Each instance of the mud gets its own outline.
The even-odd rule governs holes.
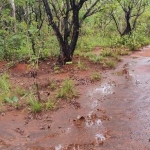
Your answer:
[[[118,65],[117,69],[113,70],[103,71],[102,75],[103,77],[102,81],[88,86],[79,85],[80,93],[80,97],[70,103],[62,103],[61,108],[53,112],[43,112],[40,114],[29,114],[27,110],[6,112],[1,112],[0,119],[0,149],[3,150],[150,150],[150,99],[149,95],[150,87],[150,47],[148,46],[130,56],[123,57],[123,61]]]

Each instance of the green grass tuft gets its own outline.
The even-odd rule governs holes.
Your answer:
[[[62,87],[57,91],[56,97],[58,98],[71,99],[72,99],[72,98],[77,96],[77,92],[76,92],[74,84],[72,80],[67,79],[62,83]]]

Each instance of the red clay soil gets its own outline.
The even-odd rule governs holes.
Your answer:
[[[0,150],[150,150],[150,99],[149,95],[150,87],[150,54],[150,47],[146,47],[141,51],[134,53],[130,56],[122,57],[123,61],[119,64],[115,70],[107,70],[103,71],[102,68],[89,62],[88,67],[91,68],[86,71],[73,70],[71,66],[66,66],[63,69],[61,74],[54,75],[51,70],[51,67],[48,60],[45,64],[41,62],[40,68],[38,71],[38,79],[41,84],[46,84],[46,81],[57,76],[59,80],[66,78],[68,76],[76,82],[77,88],[80,94],[79,98],[73,100],[69,103],[63,102],[60,108],[54,111],[43,111],[42,113],[36,114],[29,113],[28,109],[14,110],[9,110],[1,111],[0,120]],[[19,84],[28,88],[32,83],[32,79],[29,72],[25,72],[18,66],[10,70],[11,80],[15,85]],[[90,83],[89,76],[95,69],[101,73],[103,77],[101,83],[100,81],[93,84]]]
[[[0,69],[1,69],[5,66],[6,62],[5,61],[1,61],[0,64]]]

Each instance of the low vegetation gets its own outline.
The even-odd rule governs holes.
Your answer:
[[[73,97],[77,97],[77,92],[75,88],[74,84],[72,80],[67,79],[64,81],[63,82],[60,88],[60,90],[59,88],[56,94],[56,97],[59,98],[61,98],[66,99],[70,101]]]
[[[101,74],[97,73],[99,72],[96,72],[92,73],[92,74],[90,78],[92,82],[101,80],[102,79]]]

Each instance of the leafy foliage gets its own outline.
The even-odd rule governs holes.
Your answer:
[[[143,0],[137,3],[138,0],[134,1],[129,0],[127,1],[123,0],[119,1],[112,0],[111,2],[104,1],[100,3],[95,1],[88,1],[83,4],[83,9],[80,10],[79,15],[79,20],[82,25],[79,29],[80,36],[77,45],[78,54],[85,52],[90,52],[95,46],[110,47],[108,46],[119,47],[125,47],[131,50],[137,49],[142,46],[147,44],[150,42],[149,38],[150,34],[149,30],[150,24],[150,17],[148,1]],[[28,0],[25,1],[21,0],[15,1],[15,5],[16,13],[14,17],[13,14],[12,4],[8,1],[2,0],[0,3],[0,54],[0,60],[4,59],[9,61],[10,60],[16,60],[24,58],[31,58],[34,54],[37,59],[44,59],[48,57],[57,57],[60,53],[60,44],[56,35],[56,34],[49,25],[46,17],[45,10],[44,6],[42,1]],[[51,4],[56,4],[52,5],[54,18],[53,20],[59,28],[60,32],[63,38],[65,35],[65,29],[64,21],[67,12],[66,1],[55,1],[51,0]],[[115,22],[113,20],[112,15],[114,15],[117,20],[121,24],[118,24],[121,33],[124,31],[126,27],[123,10],[121,6],[127,9],[128,7],[132,9],[132,13],[131,24],[135,26],[133,31],[131,35],[127,35],[120,37],[117,30]],[[70,44],[73,33],[71,23],[73,11],[71,10],[68,15],[68,29],[71,29],[69,33],[71,34],[66,39]],[[136,21],[136,25],[134,22],[138,13],[141,13]],[[97,62],[99,58],[90,58]],[[96,2],[94,7],[91,7],[93,2]],[[59,5],[62,5],[61,9],[59,9]],[[91,8],[91,12],[86,11]]]

